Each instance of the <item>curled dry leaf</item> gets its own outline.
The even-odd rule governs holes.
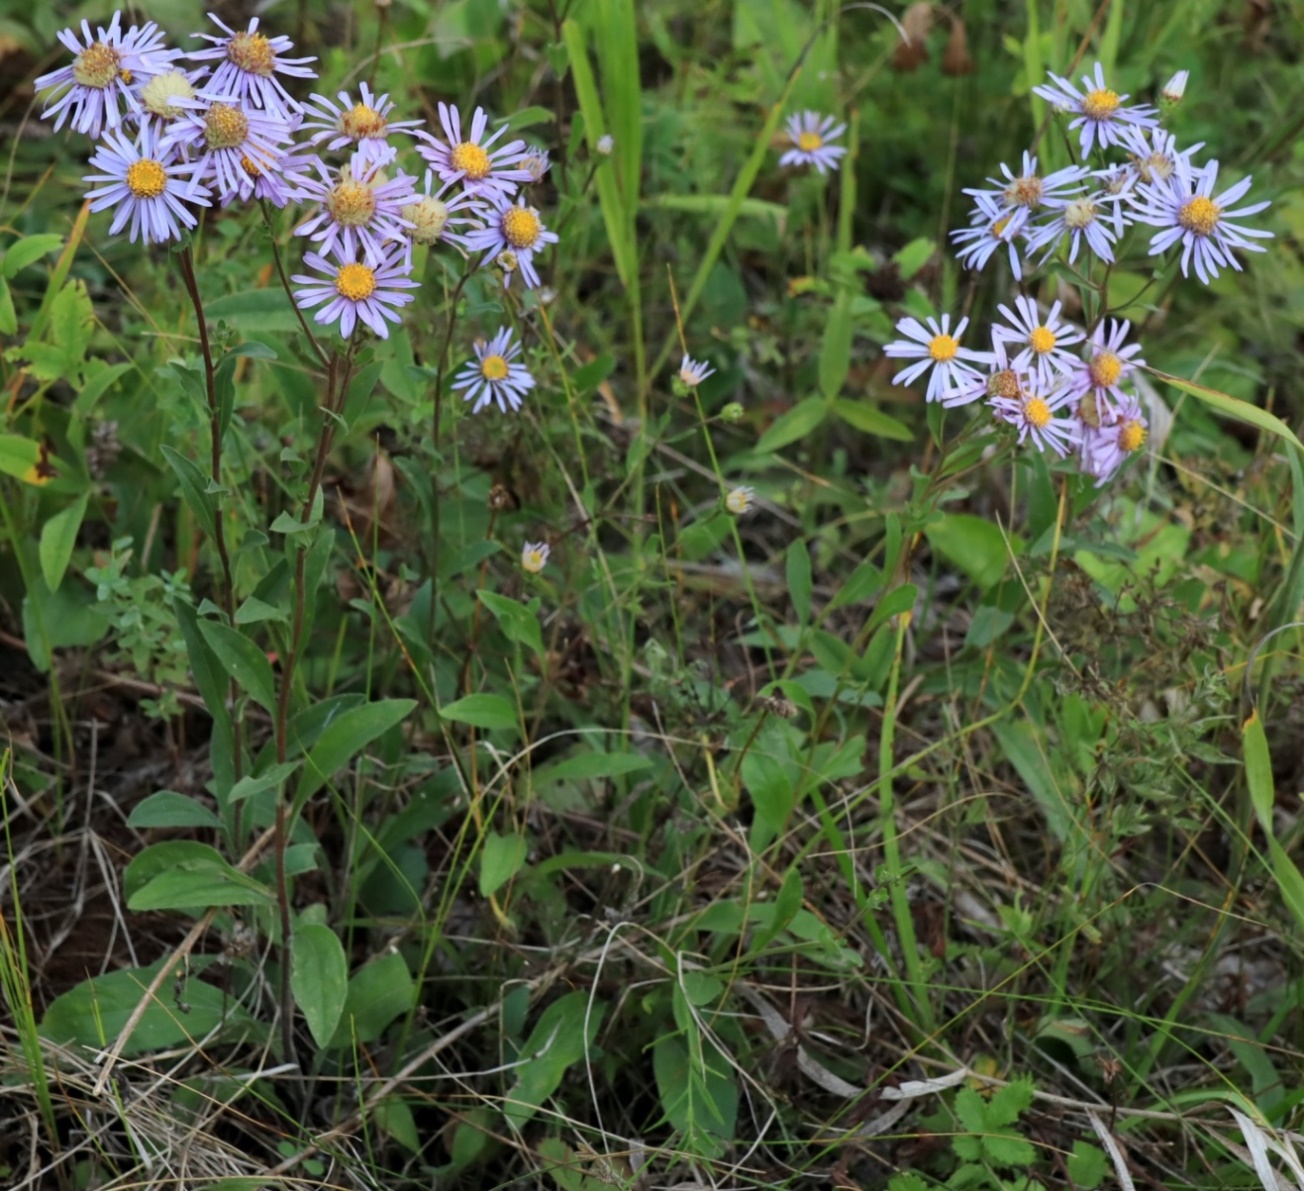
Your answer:
[[[929,59],[926,39],[933,23],[933,4],[921,0],[909,7],[902,16],[901,25],[905,35],[895,48],[892,60],[893,68],[900,73],[913,72],[919,64]]]

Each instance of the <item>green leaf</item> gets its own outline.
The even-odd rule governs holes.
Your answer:
[[[965,1131],[972,1134],[983,1134],[987,1129],[986,1102],[980,1093],[973,1088],[965,1086],[957,1092],[954,1106],[956,1114]]]
[[[159,449],[177,477],[183,498],[200,527],[212,539],[216,534],[216,502],[214,496],[208,492],[208,478],[195,462],[166,445]]]
[[[292,761],[273,765],[265,772],[257,776],[248,775],[242,778],[233,785],[228,796],[228,801],[233,803],[241,801],[267,790],[279,788],[286,779],[298,769],[300,761]]]
[[[1072,1185],[1082,1191],[1093,1191],[1104,1182],[1109,1172],[1108,1161],[1102,1149],[1079,1138],[1074,1143],[1072,1150],[1067,1160],[1067,1174]]]
[[[194,606],[178,596],[173,601],[173,608],[186,645],[187,656],[193,680],[214,723],[210,755],[214,770],[215,790],[220,806],[224,806],[227,793],[235,779],[234,732],[227,704],[228,684],[220,664],[199,629],[199,620]]]
[[[518,600],[481,589],[477,593],[478,598],[493,614],[504,634],[509,640],[526,646],[532,650],[538,658],[543,659],[545,652],[541,629],[538,618],[538,604],[537,600],[528,605],[523,604]]]
[[[893,258],[902,279],[909,280],[932,258],[936,250],[936,245],[931,239],[919,238],[908,243],[895,254]]]
[[[652,766],[652,759],[640,753],[630,752],[607,753],[592,751],[576,753],[557,762],[542,766],[533,772],[533,780],[536,786],[546,782],[558,782],[615,778],[633,772],[645,770]]]
[[[222,822],[213,811],[191,797],[169,790],[156,792],[144,799],[133,808],[127,820],[128,826],[139,829],[164,827],[169,828],[198,827],[219,828]]]
[[[1036,1152],[1032,1144],[1017,1135],[1006,1133],[987,1133],[982,1138],[983,1148],[992,1164],[1001,1167],[1022,1167],[1031,1165],[1036,1157]]]
[[[85,382],[81,387],[72,407],[73,413],[79,417],[84,418],[90,413],[103,394],[121,377],[136,367],[133,362],[123,362],[107,365],[98,359],[87,365]]]
[[[841,398],[833,402],[833,410],[839,418],[856,429],[873,436],[896,441],[910,442],[914,440],[914,433],[908,426],[874,406],[863,401]]]
[[[52,592],[58,590],[70,561],[87,507],[90,493],[85,493],[71,505],[48,519],[42,527],[38,552],[41,569],[47,585]]]
[[[988,1102],[986,1112],[986,1121],[989,1126],[1005,1126],[1014,1124],[1022,1113],[1030,1108],[1034,1099],[1034,1085],[1032,1080],[1026,1077],[1021,1077],[1013,1080],[1003,1087],[997,1089]]]
[[[128,899],[128,908],[136,913],[151,910],[169,910],[192,911],[214,907],[247,906],[272,906],[276,899],[268,888],[224,861],[195,860],[182,862],[149,880]]]
[[[214,621],[200,620],[198,624],[200,631],[219,662],[240,687],[272,715],[276,714],[275,678],[266,656],[255,643],[234,629]]]
[[[409,699],[379,700],[344,711],[327,726],[308,755],[303,775],[295,794],[295,807],[301,807],[305,801],[324,786],[330,778],[368,745],[406,718],[416,706],[416,701]]]
[[[819,390],[827,401],[833,401],[841,391],[849,371],[852,341],[851,301],[852,295],[850,289],[844,287],[839,290],[825,327],[818,363]]]
[[[504,1117],[518,1129],[533,1118],[537,1110],[560,1085],[568,1069],[583,1058],[592,1044],[606,1011],[606,1002],[595,1000],[590,1013],[589,993],[577,990],[564,996],[547,1007],[520,1051],[521,1066],[517,1070],[516,1082],[506,1097],[503,1108]]]
[[[1017,556],[1023,543],[1014,535],[1010,534],[1008,547],[1000,528],[987,519],[969,514],[948,513],[924,528],[925,535],[933,549],[962,570],[982,589],[991,588],[1003,575],[1008,565],[1011,552]]]
[[[423,1143],[412,1110],[407,1101],[398,1096],[387,1096],[371,1109],[372,1118],[385,1133],[414,1154],[420,1153]]]
[[[52,233],[42,233],[20,239],[10,246],[0,259],[0,272],[6,280],[13,279],[20,270],[35,262],[41,257],[62,247],[63,236]]]
[[[753,804],[755,814],[750,845],[754,851],[759,851],[784,830],[795,803],[795,790],[786,766],[780,758],[769,753],[766,748],[776,737],[763,732],[748,750],[741,763],[741,777]]]
[[[730,195],[702,194],[669,194],[651,195],[644,198],[643,207],[674,211],[707,216],[719,216],[729,208],[732,201]],[[788,206],[766,200],[747,198],[738,204],[737,216],[770,219],[782,226],[788,217]]]
[[[497,694],[479,693],[466,696],[440,708],[440,714],[443,719],[459,722],[483,729],[514,729],[518,727],[518,717],[516,708],[506,697]]]
[[[1156,378],[1189,395],[1195,397],[1221,413],[1274,435],[1299,451],[1304,451],[1304,444],[1287,425],[1269,412],[1217,390],[1152,369],[1147,367],[1148,372]]]
[[[313,1038],[319,1047],[327,1047],[335,1032],[344,1010],[348,992],[348,963],[340,940],[332,929],[322,924],[300,924],[294,931],[292,948],[291,987],[295,1002],[303,1013]]]
[[[94,311],[84,281],[76,279],[66,284],[51,303],[46,333],[38,343],[30,340],[16,351],[17,356],[29,360],[31,373],[39,380],[46,382],[65,379],[77,384],[94,329]]]
[[[809,397],[785,412],[765,431],[756,447],[757,452],[762,453],[774,451],[806,437],[824,422],[830,409],[829,403],[821,397]]]
[[[41,1035],[57,1043],[102,1049],[118,1037],[165,960],[148,967],[124,969],[84,981],[51,1002],[40,1025]],[[249,1030],[254,1024],[238,998],[198,978],[195,969],[201,969],[211,957],[193,957],[190,976],[179,992],[186,1009],[179,1007],[173,980],[166,979],[155,996],[151,999],[122,1050],[125,1058],[194,1042],[226,1023]]]
[[[242,332],[283,333],[300,329],[298,320],[284,291],[277,287],[254,290],[223,296],[205,304],[205,313],[211,325],[220,319]]]
[[[3,276],[0,276],[0,335],[9,336],[16,335],[18,328],[17,315],[8,283]]]
[[[525,861],[527,853],[527,843],[524,837],[518,834],[501,835],[495,832],[489,832],[483,841],[480,862],[479,890],[481,895],[487,897],[492,895],[518,873]]]
[[[251,595],[241,605],[235,612],[234,620],[236,625],[242,625],[261,622],[269,620],[285,621],[287,617],[286,611]]]
[[[351,977],[340,1022],[328,1045],[335,1048],[351,1046],[354,1040],[363,1044],[376,1043],[393,1020],[411,1010],[417,992],[406,962],[398,952],[388,952],[360,969]]]
[[[738,1098],[736,1085],[726,1061],[710,1044],[700,1046],[696,1057],[681,1037],[671,1035],[659,1039],[653,1049],[653,1067],[661,1106],[672,1126],[689,1133],[701,1128],[719,1137],[732,1137],[736,1120]]]
[[[799,624],[804,625],[809,624],[813,586],[811,558],[804,539],[798,537],[788,549],[786,564],[786,575],[789,592]]]
[[[827,607],[828,612],[849,605],[867,601],[880,590],[883,584],[883,570],[870,561],[864,561],[858,565],[844,584],[835,594]]]

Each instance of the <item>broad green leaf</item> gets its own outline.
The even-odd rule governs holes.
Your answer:
[[[127,900],[128,908],[136,913],[151,910],[174,910],[191,911],[209,908],[246,905],[267,906],[275,904],[275,897],[265,886],[219,857],[216,861],[211,859],[183,860],[154,876],[137,889]]]
[[[52,233],[43,233],[25,237],[17,241],[8,248],[0,259],[0,272],[6,280],[12,279],[22,269],[33,263],[43,256],[60,248],[63,243],[63,236]]]
[[[420,1153],[423,1144],[422,1137],[411,1109],[406,1100],[398,1096],[387,1096],[372,1108],[371,1117],[384,1132],[413,1154]]]
[[[480,859],[479,891],[482,896],[491,896],[518,873],[525,861],[527,853],[527,843],[524,837],[515,833],[504,835],[489,831],[483,842]]]
[[[192,957],[189,979],[184,981],[178,994],[186,1009],[180,1008],[174,980],[168,978],[148,1004],[123,1049],[125,1058],[185,1044],[208,1035],[224,1022],[248,1030],[256,1028],[239,998],[198,978],[210,957]],[[87,980],[52,1001],[40,1025],[41,1035],[55,1042],[99,1049],[111,1043],[125,1026],[164,960],[149,967],[125,969]]]
[[[508,1093],[503,1108],[504,1115],[517,1129],[532,1119],[540,1106],[560,1085],[568,1069],[583,1059],[595,1036],[605,1014],[606,1002],[598,998],[591,1006],[587,991],[574,991],[563,996],[545,1009],[527,1040],[520,1049],[522,1064],[517,1070],[516,1083]]]
[[[1017,555],[1021,548],[1021,540],[1009,534],[1009,546],[999,527],[985,518],[963,513],[947,513],[927,526],[924,532],[932,548],[964,572],[982,589],[987,589],[1000,580],[1008,566],[1011,552]]]
[[[1146,368],[1152,376],[1205,403],[1224,414],[1274,435],[1297,450],[1304,451],[1304,445],[1288,426],[1272,414],[1258,407],[1217,390],[1152,369]]]
[[[1109,1165],[1105,1154],[1100,1148],[1079,1138],[1074,1144],[1066,1164],[1067,1174],[1073,1186],[1084,1191],[1093,1191],[1104,1182],[1109,1172]]]
[[[42,526],[38,553],[43,577],[51,591],[57,591],[69,564],[89,501],[89,493],[85,493],[72,504],[54,515]]]
[[[295,794],[295,807],[301,807],[305,801],[324,786],[330,778],[368,745],[407,717],[416,706],[416,701],[409,699],[392,699],[372,702],[342,712],[326,727],[308,755],[301,780]]]
[[[534,601],[528,606],[518,600],[481,589],[477,593],[478,598],[492,612],[500,627],[509,640],[526,646],[532,650],[538,658],[543,659],[545,652],[541,628],[538,619],[538,602]]]
[[[533,779],[536,785],[546,782],[556,782],[613,778],[652,767],[652,759],[640,753],[628,752],[605,753],[593,751],[576,753],[557,762],[542,766],[533,772]]]
[[[39,445],[35,440],[17,435],[0,434],[0,472],[22,479],[27,478],[33,471],[39,459],[40,449]]]
[[[208,491],[208,477],[193,461],[166,445],[159,449],[177,477],[183,498],[199,525],[211,539],[216,534],[216,504],[214,496]]]
[[[73,404],[73,413],[84,419],[92,410],[103,394],[121,377],[135,368],[135,364],[131,362],[124,362],[108,365],[96,359],[87,365],[85,382],[81,387]]]
[[[265,772],[257,776],[248,775],[242,778],[232,786],[228,798],[231,803],[241,801],[267,790],[279,788],[284,782],[299,767],[300,761],[293,761],[273,765]]]
[[[914,440],[914,432],[905,424],[865,401],[839,397],[833,404],[833,408],[838,417],[856,429],[873,436],[897,441],[910,442]]]
[[[213,729],[210,753],[215,779],[215,790],[220,806],[225,806],[225,798],[235,778],[235,754],[234,732],[227,704],[228,683],[224,671],[200,630],[198,617],[194,606],[177,596],[173,601],[173,608],[186,645],[187,657],[194,682],[213,721]]]
[[[726,1059],[710,1044],[700,1045],[696,1058],[681,1036],[669,1035],[658,1040],[653,1049],[653,1067],[661,1106],[672,1126],[683,1131],[704,1130],[719,1137],[732,1138],[736,1121],[738,1099],[737,1088]]]
[[[786,564],[786,575],[789,592],[799,624],[804,625],[809,624],[813,585],[811,560],[804,538],[797,538],[788,549]]]
[[[300,329],[298,320],[283,289],[278,286],[221,296],[205,305],[205,312],[210,323],[215,323],[220,319],[242,332],[283,333]]]
[[[825,326],[818,363],[819,388],[826,401],[833,401],[840,393],[849,371],[852,341],[851,301],[852,295],[850,289],[844,287],[839,290]]]
[[[740,770],[743,783],[753,803],[754,817],[751,838],[751,848],[758,852],[783,831],[794,807],[796,791],[788,767],[776,751],[784,746],[782,735],[768,726],[757,735],[742,760]]]
[[[758,453],[774,451],[806,437],[825,421],[831,406],[827,401],[820,397],[809,397],[785,412],[765,431],[756,447]]]
[[[440,714],[443,719],[464,723],[481,729],[514,729],[518,727],[518,717],[516,707],[505,696],[489,693],[478,693],[463,697],[440,708]]]
[[[266,656],[255,643],[234,629],[214,621],[202,620],[198,622],[200,631],[220,663],[241,688],[272,715],[276,714],[276,696],[274,674]]]
[[[139,829],[150,828],[174,828],[193,827],[216,828],[221,827],[221,821],[213,811],[193,798],[174,791],[164,790],[148,796],[133,808],[127,820],[128,826]]]
[[[355,1041],[364,1044],[375,1043],[393,1021],[410,1010],[415,999],[416,989],[404,957],[397,952],[388,952],[355,972],[349,981],[344,1008],[337,1028],[329,1043],[330,1047],[349,1047]]]
[[[894,255],[893,259],[902,278],[909,281],[933,256],[936,250],[936,245],[931,239],[919,238],[908,243]]]
[[[0,335],[7,336],[15,335],[18,329],[17,316],[9,286],[4,277],[0,275]]]
[[[333,930],[325,925],[309,923],[296,927],[293,936],[291,975],[291,987],[295,1002],[303,1013],[313,1038],[319,1047],[327,1047],[334,1034],[344,1009],[348,992],[348,964],[341,942]]]
[[[38,343],[30,340],[17,350],[17,356],[29,360],[31,373],[39,380],[49,383],[63,378],[77,384],[94,329],[94,311],[84,280],[75,279],[64,286],[52,303],[44,335]]]

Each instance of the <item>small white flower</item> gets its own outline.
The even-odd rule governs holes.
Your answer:
[[[1060,319],[1061,302],[1055,302],[1044,320],[1040,316],[1035,299],[1021,296],[1016,298],[1016,311],[1000,304],[999,309],[1011,326],[996,325],[993,329],[993,337],[1018,348],[1012,365],[1015,369],[1033,373],[1044,388],[1050,386],[1056,373],[1070,373],[1078,364],[1077,358],[1067,350],[1069,345],[1080,343],[1085,337],[1083,332]]]
[[[1150,128],[1156,125],[1155,108],[1143,105],[1127,105],[1128,94],[1120,95],[1106,86],[1102,64],[1097,61],[1093,75],[1081,76],[1085,92],[1081,93],[1066,79],[1048,72],[1055,85],[1044,84],[1033,88],[1033,92],[1058,108],[1076,114],[1069,126],[1070,130],[1080,129],[1080,154],[1086,159],[1097,142],[1103,148],[1118,142],[1127,124]]]
[[[678,375],[683,384],[690,388],[696,388],[706,379],[715,373],[715,369],[709,366],[709,361],[694,361],[686,353],[682,360]]]
[[[1138,452],[1146,445],[1148,425],[1138,400],[1133,394],[1126,394],[1116,411],[1103,421],[1099,427],[1083,427],[1078,447],[1080,468],[1083,473],[1096,479],[1096,487],[1103,486],[1130,455]]]
[[[605,134],[596,141],[595,149],[598,154],[604,156],[610,156],[614,149],[614,138],[609,134]]]
[[[726,507],[730,513],[736,516],[741,516],[747,513],[753,508],[755,495],[754,488],[747,486],[736,486],[726,495],[725,502]]]
[[[969,321],[964,317],[951,332],[949,314],[943,314],[940,325],[930,316],[927,328],[914,318],[905,318],[897,322],[896,330],[903,338],[886,345],[883,352],[887,357],[916,360],[891,378],[893,384],[909,385],[931,370],[926,396],[927,401],[939,401],[950,391],[958,388],[966,376],[978,375],[976,370],[964,360],[987,364],[992,358],[991,354],[962,348],[959,342]]]
[[[1013,275],[1016,281],[1022,279],[1019,240],[1027,240],[1026,228],[1031,210],[1029,206],[1005,207],[999,202],[985,195],[976,195],[976,204],[972,214],[970,227],[955,230],[949,233],[957,246],[957,258],[963,265],[979,270],[983,269],[992,255],[1002,248],[1007,249]]]
[[[1189,77],[1189,70],[1178,70],[1163,88],[1160,95],[1161,100],[1170,105],[1175,106],[1180,103],[1184,95]]]
[[[1069,401],[1071,395],[1063,388],[1042,394],[1026,390],[1013,397],[995,396],[988,402],[996,416],[1017,428],[1019,444],[1030,438],[1039,450],[1050,449],[1062,458],[1079,441],[1081,430],[1075,419],[1055,417],[1055,413]]]
[[[546,542],[526,543],[522,546],[521,557],[521,566],[527,573],[536,574],[542,571],[549,559],[551,548]]]

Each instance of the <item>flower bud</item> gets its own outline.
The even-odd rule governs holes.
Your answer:
[[[744,408],[739,402],[732,402],[725,405],[720,412],[720,416],[723,421],[735,423],[741,420],[744,415]]]
[[[1178,70],[1163,88],[1160,95],[1161,103],[1166,107],[1176,107],[1181,101],[1184,95],[1189,76],[1189,70]]]
[[[614,138],[609,134],[605,134],[596,141],[595,149],[598,154],[602,156],[609,156],[613,152],[614,146]]]

